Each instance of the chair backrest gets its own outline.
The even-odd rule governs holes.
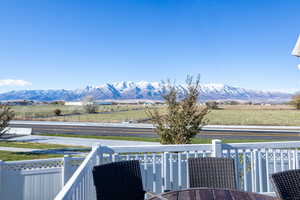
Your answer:
[[[222,188],[237,189],[236,184],[236,180],[234,160],[230,158],[203,157],[205,158],[188,158],[189,180],[190,188],[197,187]]]
[[[299,200],[300,198],[300,170],[298,169],[296,170],[291,170],[275,173],[271,175],[271,181],[274,187],[275,193],[276,191],[277,196],[284,200]]]
[[[96,166],[95,166],[93,170],[93,174],[94,184],[96,188],[97,200],[144,200],[145,193],[143,189],[141,174],[139,161],[133,160],[131,161],[125,161],[117,162]]]

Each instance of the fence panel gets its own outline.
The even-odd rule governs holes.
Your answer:
[[[0,162],[1,166],[0,167],[1,172],[0,173],[1,176],[0,181],[0,195],[1,199],[18,200],[53,200],[54,198],[63,187],[64,183],[64,179],[66,180],[70,177],[64,178],[65,171],[67,171],[69,176],[71,176],[81,163],[84,158],[68,158],[68,163],[64,163],[64,159],[60,158],[50,159],[32,160],[26,161],[4,162]]]
[[[62,159],[54,159],[50,160],[35,161],[9,162],[3,162],[2,167],[2,181],[1,186],[2,188],[1,199],[22,200],[52,200],[55,196],[62,188],[61,180],[62,164]]]
[[[280,142],[282,143],[274,142],[268,142],[266,143],[257,143],[223,144],[222,151],[222,157],[230,157],[235,159],[236,169],[238,188],[242,190],[255,192],[264,193],[274,192],[272,186],[270,182],[270,175],[277,172],[294,169],[298,169],[299,165],[299,153],[296,147],[300,147],[300,142]]]

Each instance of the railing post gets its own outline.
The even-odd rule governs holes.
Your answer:
[[[295,157],[295,168],[298,169],[299,169],[299,165],[298,154],[298,149],[296,149],[295,152],[296,152]]]
[[[167,169],[168,171],[167,165],[168,161],[167,156],[168,158],[168,152],[164,152],[163,154],[162,163],[162,173],[161,171],[162,177],[162,192],[167,189]]]
[[[222,157],[222,141],[218,139],[214,139],[213,141],[212,139],[212,157]]]
[[[71,176],[70,173],[70,169],[71,171],[69,162],[71,158],[71,157],[68,156],[70,155],[64,155],[63,159],[63,163],[62,178],[62,186],[66,185],[65,184]]]
[[[4,163],[1,159],[0,162],[0,197],[4,195],[3,192],[4,192],[3,189],[4,182],[3,179],[3,172],[4,174],[3,165]]]

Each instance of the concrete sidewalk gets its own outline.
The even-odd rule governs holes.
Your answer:
[[[29,136],[25,136],[13,138],[8,139],[8,141],[27,142],[41,143],[54,144],[58,144],[74,146],[84,146],[91,147],[96,144],[99,144],[105,146],[123,146],[144,145],[155,145],[160,143],[152,142],[145,142],[133,141],[113,140],[94,139],[84,138],[63,137],[55,136],[45,136],[35,135],[31,135]]]

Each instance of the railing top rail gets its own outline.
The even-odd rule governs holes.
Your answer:
[[[82,160],[86,158],[83,156],[73,157],[68,155],[64,157],[72,160]],[[88,154],[87,153],[87,155],[88,155]]]
[[[72,187],[74,187],[76,186],[76,182],[78,178],[82,176],[85,171],[86,170],[84,170],[89,163],[90,160],[96,155],[98,150],[98,146],[94,146],[92,149],[92,151],[88,154],[84,160],[71,177],[62,189],[57,195],[54,200],[64,200],[69,194],[72,191]]]
[[[63,161],[63,157],[59,158],[54,158],[46,159],[30,160],[14,161],[4,161],[5,164],[23,164],[38,163],[43,163],[52,162]]]
[[[187,145],[146,145],[126,146],[115,146],[101,147],[102,152],[113,153],[145,153],[150,152],[154,153],[167,152],[177,152],[196,151],[211,151],[212,149],[212,145],[210,144],[189,144]]]
[[[222,149],[270,149],[289,148],[300,148],[300,141],[287,141],[285,142],[265,142],[247,143],[222,143]]]

